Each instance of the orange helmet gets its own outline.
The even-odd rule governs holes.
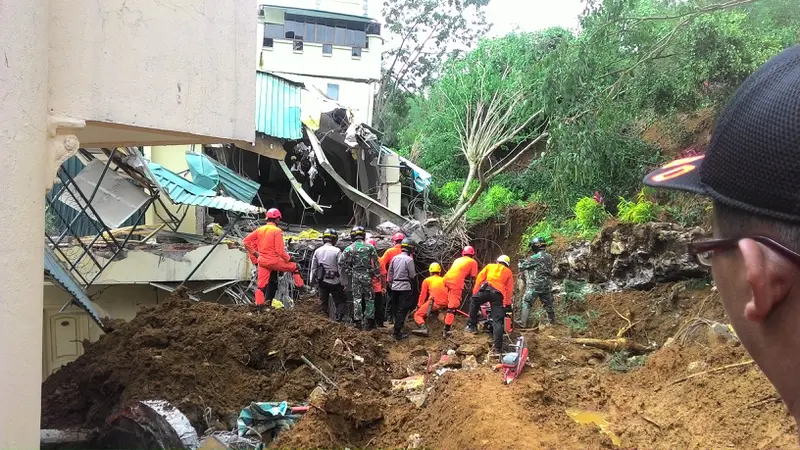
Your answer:
[[[282,215],[280,211],[276,208],[272,208],[268,210],[266,214],[266,218],[270,220],[275,220],[277,221],[282,219]]]
[[[462,252],[462,256],[473,256],[475,255],[475,251],[474,247],[470,246],[465,246]]]
[[[405,236],[403,233],[399,232],[397,233],[395,233],[392,237],[392,241],[397,244],[398,243],[402,242],[405,237]]]

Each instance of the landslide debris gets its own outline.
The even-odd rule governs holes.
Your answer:
[[[306,402],[320,377],[301,361],[301,355],[306,357],[339,385],[340,391],[366,402],[383,397],[390,386],[385,360],[388,337],[377,332],[367,333],[325,320],[317,313],[300,310],[269,310],[261,312],[251,307],[192,302],[179,297],[160,305],[144,309],[130,322],[103,336],[95,343],[84,342],[86,353],[45,380],[42,387],[42,428],[99,427],[112,411],[126,403],[139,400],[167,400],[183,412],[200,434],[209,428],[228,430],[233,428],[240,410],[254,401],[281,401]],[[364,422],[364,413],[342,410],[341,421]],[[351,356],[361,356],[363,363]]]

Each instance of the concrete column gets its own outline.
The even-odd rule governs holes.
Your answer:
[[[399,168],[400,162],[399,158],[395,155],[387,155],[384,162],[385,166],[385,180],[387,192],[386,205],[391,211],[397,214],[401,214],[402,204],[402,187],[400,181],[400,172]]]
[[[40,407],[42,364],[44,199],[45,186],[48,80],[48,48],[49,0],[3,0],[0,9],[0,151],[2,155],[0,162],[0,210],[3,214],[4,233],[0,243],[0,400],[0,448],[30,449],[39,447]]]

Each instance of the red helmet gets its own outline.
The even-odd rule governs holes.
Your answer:
[[[282,215],[280,211],[276,208],[272,208],[267,211],[266,215],[267,219],[274,220],[280,220],[282,219]]]
[[[474,256],[475,254],[475,249],[471,246],[465,246],[462,252],[462,256]]]
[[[371,239],[367,239],[366,243],[374,247],[377,247],[377,240],[373,238],[369,238]]]
[[[398,243],[403,241],[404,238],[405,240],[405,236],[403,233],[399,232],[397,233],[396,233],[392,236],[392,240],[394,243]]]

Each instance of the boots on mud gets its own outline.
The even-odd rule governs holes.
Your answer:
[[[376,323],[374,319],[367,319],[366,322],[364,330],[369,331],[376,329]]]
[[[468,325],[466,326],[464,330],[465,333],[478,334],[478,330],[476,326]]]
[[[392,335],[395,341],[400,341],[408,338],[408,335],[404,333],[400,332],[402,333],[393,333],[393,335]]]
[[[451,326],[449,325],[445,325],[443,333],[443,338],[447,339],[451,334]]]
[[[429,336],[429,331],[426,325],[427,324],[422,323],[424,324],[419,325],[418,329],[412,330],[411,333],[418,336],[427,337]]]
[[[362,322],[360,321],[353,321],[353,325],[356,329],[360,330],[364,329],[362,327]]]

